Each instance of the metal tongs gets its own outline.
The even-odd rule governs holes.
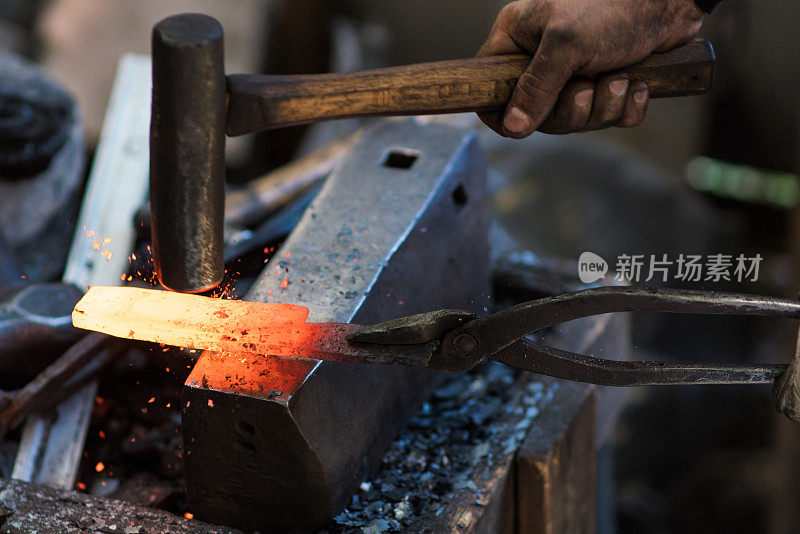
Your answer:
[[[800,302],[769,297],[701,291],[631,287],[599,287],[533,300],[481,317],[462,310],[441,310],[403,317],[371,326],[332,322],[307,322],[309,310],[301,306],[220,299],[135,288],[93,286],[75,307],[72,317],[75,326],[116,336],[221,352],[307,358],[347,363],[411,365],[449,371],[464,371],[489,358],[530,372],[570,380],[608,386],[775,383],[776,407],[791,419],[800,421],[800,358],[796,354],[790,365],[730,364],[607,360],[554,348],[528,338],[530,334],[563,322],[613,312],[655,312],[732,315],[748,315],[800,319]]]
[[[609,386],[772,383],[787,369],[787,365],[683,363],[670,363],[654,361],[614,361],[561,350],[527,339],[528,335],[547,327],[576,319],[613,312],[654,312],[731,315],[749,315],[798,319],[800,315],[800,302],[769,297],[701,291],[631,287],[601,287],[557,295],[523,303],[483,317],[459,310],[442,310],[405,317],[361,328],[347,336],[348,341],[367,344],[386,345],[386,359],[390,360],[398,345],[431,344],[430,358],[424,365],[433,369],[452,371],[467,370],[485,359],[490,359],[535,373],[569,380]]]

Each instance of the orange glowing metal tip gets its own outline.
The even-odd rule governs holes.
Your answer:
[[[245,344],[263,342],[268,338],[275,340],[276,335],[282,339],[288,340],[300,330],[291,326],[302,327],[308,315],[307,308],[286,304],[267,304],[225,300],[172,292],[137,288],[93,286],[80,301],[73,312],[73,324],[78,327],[103,332],[114,336],[155,342],[170,345],[213,350],[239,351],[243,349]]]

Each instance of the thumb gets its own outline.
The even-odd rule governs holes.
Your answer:
[[[574,72],[575,63],[563,47],[548,46],[547,42],[543,41],[527,68],[518,80],[504,115],[502,123],[503,133],[509,137],[518,138],[526,137],[535,131],[551,113],[558,99],[560,93]]]

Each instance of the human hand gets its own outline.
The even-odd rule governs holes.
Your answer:
[[[639,81],[631,82],[623,72],[614,71],[636,63],[652,53],[667,51],[692,39],[699,31],[704,15],[692,0],[521,0],[507,4],[500,12],[487,39],[477,56],[525,53],[533,55],[530,64],[518,81],[505,112],[480,114],[481,119],[496,132],[508,137],[523,138],[538,130],[548,133],[566,133],[592,130],[613,126],[634,127],[644,119],[649,99],[647,85]],[[569,81],[576,74],[578,79]]]

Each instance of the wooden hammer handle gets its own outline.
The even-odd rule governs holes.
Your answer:
[[[525,70],[531,59],[528,55],[509,55],[435,62],[351,73],[279,76],[261,75],[228,75],[228,99],[226,134],[233,136],[269,129],[331,119],[374,116],[430,114],[498,110],[503,108],[509,100],[518,78]],[[706,41],[694,41],[668,52],[650,55],[642,61],[623,70],[633,79],[647,83],[652,98],[701,94],[711,86],[715,60],[712,45]]]

